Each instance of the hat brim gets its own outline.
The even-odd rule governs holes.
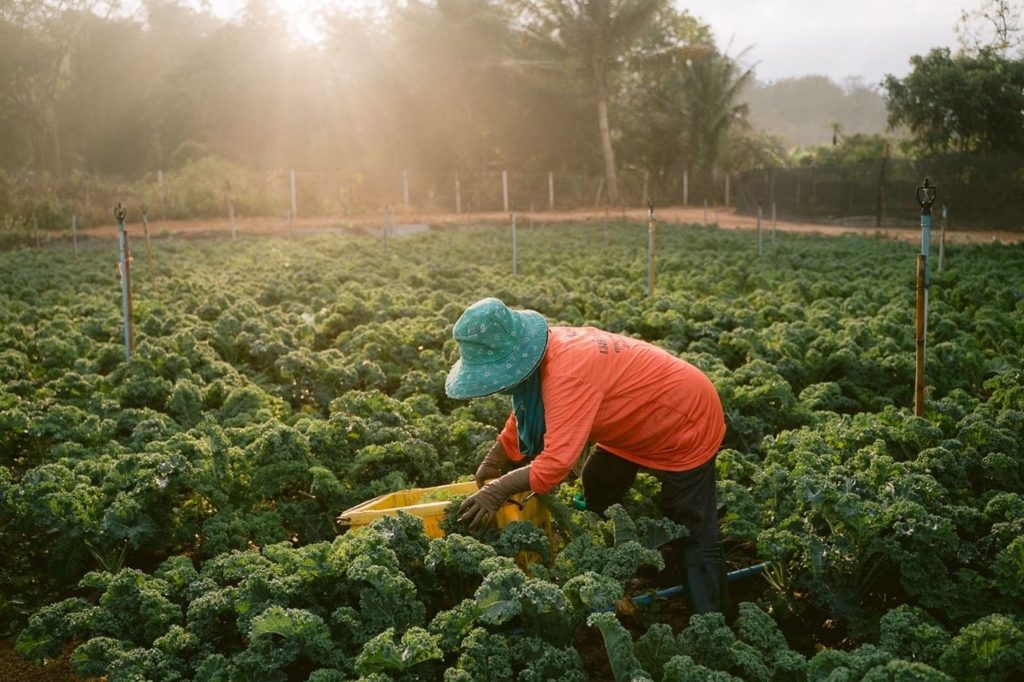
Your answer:
[[[466,399],[487,396],[514,386],[524,380],[536,369],[543,357],[548,341],[548,324],[541,314],[531,310],[520,310],[512,312],[521,317],[523,332],[522,340],[508,357],[489,364],[466,365],[460,358],[453,366],[446,379],[445,390],[448,396],[455,399]]]

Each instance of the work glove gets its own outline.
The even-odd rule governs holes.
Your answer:
[[[510,496],[530,490],[530,466],[527,465],[504,475],[482,487],[479,491],[466,499],[460,506],[458,520],[462,523],[468,523],[470,531],[481,528],[492,522],[497,512]]]
[[[495,441],[494,445],[483,459],[475,472],[475,478],[478,488],[483,488],[489,480],[500,478],[505,472],[511,463],[506,454],[503,446],[500,441]]]

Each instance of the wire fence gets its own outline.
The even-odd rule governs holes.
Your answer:
[[[122,202],[135,216],[145,204],[153,220],[221,219],[233,214],[238,217],[344,218],[383,214],[386,209],[400,213],[453,213],[570,211],[578,209],[646,207],[650,198],[659,206],[691,204],[721,205],[730,201],[729,178],[692,179],[685,173],[657,175],[632,167],[618,171],[619,200],[611,201],[603,174],[556,171],[521,171],[491,168],[472,172],[427,172],[411,169],[379,173],[285,170],[260,172],[240,169],[224,161],[206,159],[193,166],[166,173],[159,171],[135,181],[75,173],[60,181],[41,173],[0,174],[0,222],[25,230],[67,230],[74,220],[80,228],[112,223],[112,207]]]
[[[465,213],[505,211],[565,211],[606,206],[644,207],[652,197],[661,205],[680,205],[685,202],[698,203],[698,187],[687,175],[657,177],[638,169],[623,169],[617,175],[619,194],[617,201],[611,201],[603,176],[557,172],[521,172],[501,170],[488,170],[469,173],[433,173],[408,170],[372,177],[354,173],[296,172],[296,210],[299,215],[359,215],[378,211],[384,206],[416,212]],[[288,197],[290,178],[285,174],[277,174],[270,180],[267,194],[281,198]],[[713,205],[724,201],[723,188],[699,197],[701,203],[706,197]],[[278,211],[288,208],[279,203]]]
[[[611,202],[601,174],[487,168],[473,172],[428,172],[410,168],[377,173],[288,170],[263,172],[241,169],[222,160],[205,159],[192,166],[131,181],[74,173],[60,181],[44,174],[0,172],[0,245],[30,242],[39,231],[80,229],[113,222],[112,207],[122,202],[135,217],[146,204],[151,220],[252,218],[257,217],[346,219],[352,217],[381,216],[388,210],[395,214],[571,211],[577,209],[642,208],[653,198],[657,206],[733,206],[741,213],[755,216],[759,203],[765,215],[791,221],[870,226],[916,226],[919,213],[914,191],[926,175],[939,189],[937,212],[948,206],[950,225],[960,229],[983,228],[1022,229],[1024,218],[1024,154],[992,154],[984,155],[951,155],[918,160],[881,158],[855,164],[758,169],[737,174],[693,177],[683,172],[653,174],[637,168],[624,168],[618,173],[619,201]]]
[[[738,212],[755,216],[759,204],[766,213],[774,206],[780,219],[804,222],[884,226],[912,225],[917,223],[919,211],[915,191],[926,176],[938,189],[936,208],[947,207],[950,219],[959,228],[1021,229],[1024,225],[1024,155],[1006,153],[948,155],[915,160],[905,159],[881,159],[840,166],[813,166],[794,168],[773,168],[743,172],[738,179],[736,206]]]

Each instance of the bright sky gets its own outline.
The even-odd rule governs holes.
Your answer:
[[[810,74],[824,74],[839,82],[850,76],[861,76],[866,84],[878,83],[888,72],[901,78],[910,72],[909,58],[916,54],[924,54],[933,47],[957,47],[955,28],[963,9],[975,10],[982,0],[674,0],[677,6],[688,10],[711,26],[719,46],[734,56],[747,46],[754,46],[746,57],[757,64],[755,70],[759,81],[769,81]]]
[[[671,0],[710,24],[719,46],[734,56],[747,46],[753,46],[746,58],[755,63],[758,80],[769,81],[811,74],[824,74],[839,82],[850,76],[860,76],[866,84],[876,84],[889,72],[901,78],[910,72],[909,57],[939,46],[957,47],[955,27],[963,9],[973,10],[980,6],[982,0]],[[367,9],[379,5],[372,0],[274,0],[296,35],[314,41],[319,35],[319,10],[331,5]],[[214,12],[223,17],[233,16],[245,6],[245,0],[210,0]]]

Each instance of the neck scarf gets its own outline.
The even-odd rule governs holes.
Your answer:
[[[512,397],[512,405],[516,417],[520,454],[529,459],[540,453],[544,448],[545,423],[543,402],[541,389],[540,369],[539,365],[528,377],[509,391]]]

